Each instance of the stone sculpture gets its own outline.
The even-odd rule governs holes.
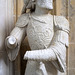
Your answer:
[[[68,20],[63,17],[64,16],[58,16],[52,15],[48,12],[52,9],[53,9],[53,4],[52,6],[53,0],[24,0],[26,4],[24,6],[22,11],[22,15],[19,18],[17,22],[15,27],[8,37],[6,39],[6,46],[9,58],[11,61],[15,60],[15,59],[18,54],[18,53],[21,43],[26,36],[27,35],[29,43],[31,50],[32,51],[27,51],[25,55],[24,54],[24,59],[28,59],[27,65],[25,73],[25,75],[66,75],[66,48],[67,48],[69,44],[68,40],[69,28],[69,24]],[[25,13],[27,11],[24,11],[28,5],[28,8],[33,9],[35,10],[33,12]]]

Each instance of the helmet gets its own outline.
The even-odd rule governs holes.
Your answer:
[[[35,10],[35,0],[23,0],[24,3],[21,14],[27,13],[26,12],[27,9],[31,9],[31,11]]]
[[[37,0],[37,5],[43,8],[52,9],[53,9],[53,0]]]

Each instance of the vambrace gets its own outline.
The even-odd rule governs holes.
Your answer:
[[[5,41],[5,44],[8,56],[11,61],[15,60],[19,52],[20,47],[21,43],[25,36],[25,28],[23,28],[15,27],[11,33],[9,34],[11,35],[7,37]]]

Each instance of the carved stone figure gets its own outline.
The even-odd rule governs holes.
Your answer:
[[[68,40],[69,28],[69,23],[67,19],[62,16],[58,16],[52,15],[48,12],[52,9],[53,9],[52,2],[53,4],[53,0],[35,0],[37,1],[31,0],[33,1],[29,0],[24,0],[25,2],[28,1],[24,6],[22,12],[23,14],[19,18],[14,29],[13,30],[10,34],[11,35],[7,37],[6,42],[6,46],[9,58],[11,61],[15,60],[15,59],[18,54],[18,53],[21,43],[26,36],[27,35],[29,43],[31,50],[32,51],[27,51],[25,55],[24,54],[24,59],[28,59],[27,65],[25,73],[25,75],[66,75],[66,48],[67,48],[69,44]],[[32,9],[36,9],[32,12],[26,13],[24,12],[24,8],[25,10],[27,5],[30,9],[31,9],[33,5],[35,7]],[[32,6],[31,3],[30,2],[32,2]]]

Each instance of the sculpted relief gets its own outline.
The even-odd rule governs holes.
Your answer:
[[[15,26],[15,27],[10,34],[6,39],[5,45],[6,43],[6,48],[8,55],[9,59],[12,61],[14,61],[16,58],[18,54],[20,47],[21,43],[27,35],[28,39],[28,40],[31,50],[32,51],[27,51],[24,56],[24,59],[27,60],[28,60],[25,72],[25,75],[66,75],[66,49],[69,45],[68,37],[69,31],[69,23],[67,19],[62,16],[58,16],[52,15],[48,12],[53,9],[53,0],[24,0],[24,5],[21,16],[19,18]],[[27,8],[28,9],[30,9],[30,12],[26,13]]]

